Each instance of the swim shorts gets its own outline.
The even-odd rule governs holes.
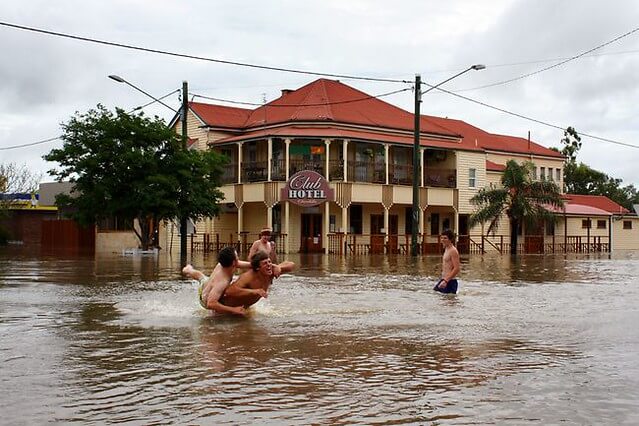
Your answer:
[[[458,281],[455,279],[451,279],[443,289],[438,287],[439,285],[443,280],[443,278],[441,278],[434,287],[433,290],[443,293],[447,293],[456,294],[458,289]]]
[[[198,297],[198,299],[200,304],[204,309],[208,309],[206,301],[203,300],[202,297],[203,290],[206,283],[209,279],[209,277],[205,275],[199,280]]]

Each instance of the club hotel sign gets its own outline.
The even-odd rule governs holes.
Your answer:
[[[325,202],[334,200],[334,191],[329,186],[325,178],[317,172],[309,170],[303,170],[290,177],[285,186],[281,191],[281,200],[290,202],[303,207],[309,207],[316,206]]]

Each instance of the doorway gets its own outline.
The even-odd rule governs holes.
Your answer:
[[[301,221],[302,227],[301,232],[301,243],[300,252],[305,253],[320,253],[323,251],[322,246],[322,214],[301,214]]]

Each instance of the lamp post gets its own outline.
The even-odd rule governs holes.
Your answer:
[[[182,124],[182,149],[187,150],[187,121],[186,123],[188,107],[188,83],[183,80],[182,92],[182,106],[180,110],[180,116]],[[182,215],[180,218],[180,255],[182,267],[186,263],[187,247],[187,223],[188,217],[186,213],[182,211]],[[115,75],[108,75],[109,78],[119,83],[123,83],[142,93],[176,113],[179,112],[168,105],[150,94],[119,76]],[[181,207],[184,202],[184,197],[186,195],[182,193],[183,188],[181,188],[180,194],[178,200]]]
[[[419,250],[417,238],[419,227],[419,189],[421,180],[420,178],[421,174],[419,157],[420,137],[420,120],[421,116],[420,109],[422,95],[454,79],[471,70],[481,70],[487,67],[481,64],[475,64],[466,69],[435,85],[428,85],[428,89],[422,92],[421,87],[422,83],[420,74],[416,74],[415,79],[415,87],[414,91],[415,95],[414,126],[413,166],[413,183],[412,206],[411,250],[411,255],[416,256]]]

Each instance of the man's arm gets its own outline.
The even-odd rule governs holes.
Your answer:
[[[266,291],[261,288],[255,289],[247,288],[251,281],[252,271],[248,271],[239,276],[239,278],[228,287],[226,289],[225,293],[232,297],[241,297],[251,295],[258,295],[265,298],[267,297]]]
[[[238,268],[243,269],[250,269],[251,267],[251,263],[248,261],[238,260],[237,265]]]
[[[226,285],[222,282],[213,283],[213,287],[210,292],[207,299],[207,308],[213,310],[218,313],[226,314],[245,315],[246,311],[242,306],[236,307],[232,307],[226,306],[218,302],[224,292]]]
[[[276,275],[278,276],[285,273],[289,273],[293,271],[295,267],[295,263],[290,261],[285,261],[277,265],[273,265],[274,269],[277,268],[279,269],[279,274]]]

